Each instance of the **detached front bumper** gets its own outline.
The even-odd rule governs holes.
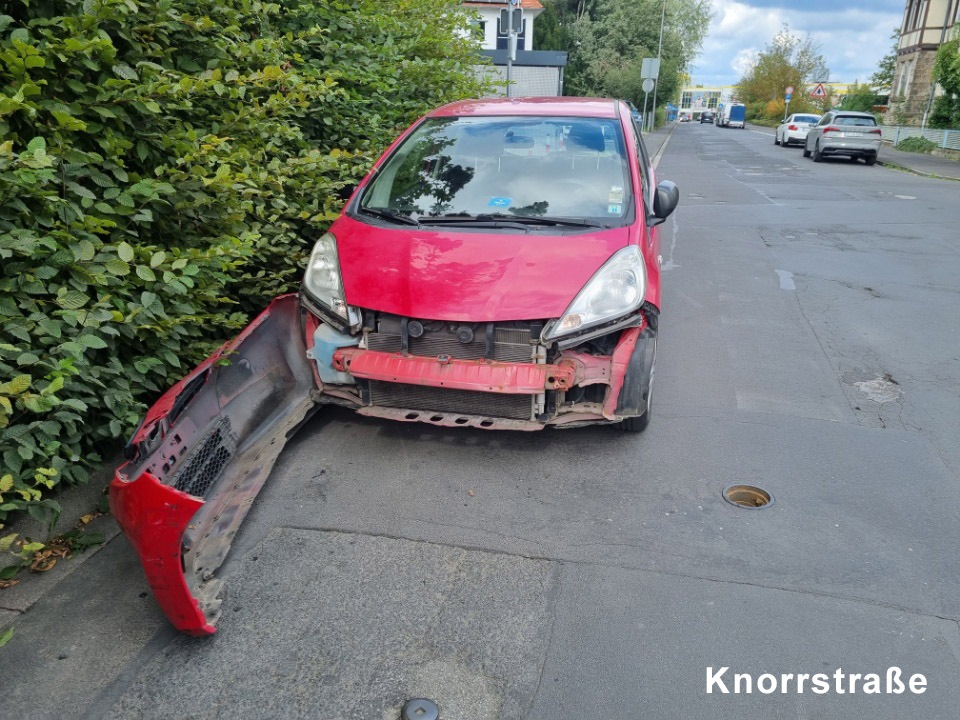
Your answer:
[[[148,412],[127,448],[128,461],[117,470],[110,488],[110,509],[141,559],[149,583],[161,608],[176,628],[190,635],[213,634],[222,601],[222,584],[213,575],[225,559],[235,535],[286,442],[312,408],[315,382],[302,337],[299,297],[290,295],[278,298],[235,339],[225,345],[161,397]]]

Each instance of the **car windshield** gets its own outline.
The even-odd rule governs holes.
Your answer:
[[[524,218],[528,228],[534,219],[580,220],[603,226],[622,226],[630,220],[632,189],[625,144],[618,120],[574,117],[463,117],[427,119],[402,143],[380,169],[360,199],[360,213],[395,222],[397,213],[425,224],[442,220],[449,222],[489,221],[493,218]]]
[[[793,117],[793,121],[799,123],[817,123],[821,116],[813,115],[797,115]]]
[[[835,124],[841,125],[864,126],[875,126],[876,122],[874,118],[870,117],[848,116],[839,116],[834,120]]]

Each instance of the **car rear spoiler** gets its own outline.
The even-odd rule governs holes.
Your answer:
[[[138,554],[159,605],[176,628],[192,636],[213,634],[222,602],[222,582],[212,576],[225,560],[235,535],[286,442],[314,406],[315,379],[305,349],[297,294],[279,297],[244,330],[163,395],[148,412],[126,448],[127,461],[117,470],[110,488],[110,509]]]

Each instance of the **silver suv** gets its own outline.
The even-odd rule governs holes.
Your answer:
[[[826,113],[815,126],[811,128],[806,137],[803,153],[804,157],[813,157],[814,162],[821,162],[825,155],[846,155],[854,161],[862,157],[868,166],[876,163],[882,139],[882,133],[873,115],[863,112],[834,110]]]

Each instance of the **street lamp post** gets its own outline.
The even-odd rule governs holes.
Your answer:
[[[663,0],[659,39],[657,61],[658,70],[659,69],[662,52],[662,45],[664,24],[665,16],[666,0]],[[657,78],[654,88],[652,115],[650,126],[651,130],[655,128],[655,122],[657,102],[657,92],[659,84],[659,72]]]

